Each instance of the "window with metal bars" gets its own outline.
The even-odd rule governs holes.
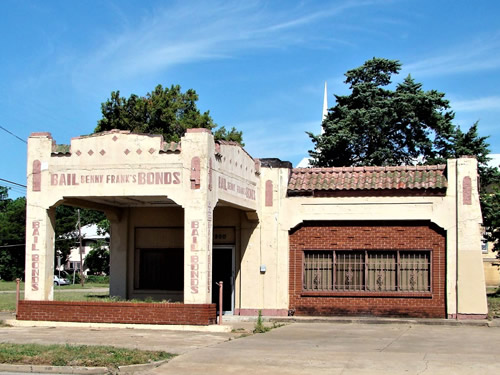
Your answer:
[[[387,251],[308,251],[304,252],[303,291],[356,291],[379,292],[425,292],[430,291],[430,276],[431,272],[430,251],[409,251],[405,250]]]

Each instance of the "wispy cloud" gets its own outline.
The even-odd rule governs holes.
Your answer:
[[[486,97],[468,100],[452,100],[452,108],[456,111],[464,112],[468,112],[484,110],[496,111],[500,111],[500,96],[490,96]]]
[[[299,122],[293,123],[287,123],[286,129],[283,129],[282,119],[268,119],[266,120],[257,120],[238,124],[242,128],[246,129],[244,135],[247,151],[254,157],[277,157],[283,160],[290,161],[295,164],[303,158],[308,156],[307,150],[311,149],[313,145],[309,137],[305,132],[310,131],[316,134],[320,129],[320,121]],[[274,133],[269,129],[280,129],[279,139]]]
[[[369,6],[377,2],[372,1],[354,2],[346,1],[320,7],[313,3],[285,9],[270,9],[270,6],[257,1],[218,3],[199,2],[176,3],[145,18],[140,25],[117,34],[110,32],[98,49],[75,58],[73,62],[78,61],[72,68],[73,80],[76,86],[86,86],[104,80],[130,78],[167,69],[176,65],[214,59],[224,59],[233,57],[239,53],[268,48],[286,48],[292,45],[301,44],[307,47],[309,39],[316,36],[300,32],[301,28],[315,23],[320,19],[337,17],[348,9],[355,7]],[[337,42],[349,44],[348,40],[343,40],[339,37]]]
[[[500,35],[491,35],[470,42],[455,46],[454,48],[448,49],[443,53],[407,64],[403,68],[403,73],[408,72],[416,76],[424,76],[447,75],[468,72],[475,72],[500,68]]]

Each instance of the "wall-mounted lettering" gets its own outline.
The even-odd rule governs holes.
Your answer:
[[[225,177],[219,176],[218,181],[218,188],[228,192],[234,193],[238,195],[246,198],[251,200],[255,200],[256,196],[255,189],[239,185],[228,180]]]
[[[89,184],[127,184],[150,185],[179,185],[181,181],[181,172],[162,172],[139,172],[132,174],[88,174],[66,173],[51,173],[50,178],[50,184],[53,186],[75,186]]]
[[[192,294],[198,294],[199,290],[199,256],[195,253],[199,252],[198,242],[199,232],[199,221],[191,221],[191,252],[196,254],[191,255],[190,260],[191,260],[190,288]]]
[[[31,251],[35,253],[31,255],[31,287],[32,291],[39,291],[39,254],[35,254],[39,251],[38,245],[38,241],[40,225],[40,221],[32,221],[32,242],[33,242]]]

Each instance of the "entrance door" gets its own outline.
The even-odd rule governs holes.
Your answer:
[[[212,273],[212,303],[217,303],[217,311],[219,311],[219,287],[216,283],[223,281],[223,310],[224,314],[233,314],[234,298],[234,247],[228,246],[218,246],[220,247],[213,246]]]

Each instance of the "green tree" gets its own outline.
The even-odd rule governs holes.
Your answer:
[[[24,277],[25,261],[25,234],[26,212],[26,200],[23,196],[14,200],[8,198],[8,189],[4,187],[0,187],[0,278],[6,280],[11,280]]]
[[[91,275],[103,275],[101,274],[109,275],[109,269],[110,255],[109,251],[106,247],[107,243],[104,241],[100,240],[93,244],[92,245],[92,250],[88,254],[85,259],[84,265],[84,269],[88,269],[88,273]]]
[[[61,205],[56,208],[56,216],[55,235],[56,241],[55,250],[55,257],[61,256],[61,262],[65,263],[69,256],[71,249],[79,246],[78,231],[78,217],[77,208],[69,206]],[[80,209],[81,226],[95,223],[102,226],[106,226],[107,220],[103,212],[84,209]],[[57,264],[57,259],[55,259],[55,264]]]
[[[488,167],[488,156],[490,152],[486,137],[478,136],[477,121],[466,133],[453,124],[454,115],[444,94],[434,90],[426,91],[409,75],[392,90],[387,88],[391,83],[392,75],[400,73],[401,65],[399,61],[380,58],[373,58],[357,68],[347,71],[345,83],[350,85],[351,93],[345,96],[336,96],[336,105],[330,109],[322,125],[324,134],[316,135],[308,133],[316,149],[309,151],[313,165],[322,167],[367,165],[372,166],[444,163],[447,158],[457,158],[463,155],[474,155],[477,159],[481,184],[480,198],[487,240],[496,241],[495,249],[500,250],[500,193],[498,189],[500,178],[499,169]]]
[[[454,116],[444,95],[434,90],[424,91],[420,83],[416,83],[409,74],[394,90],[386,88],[391,82],[392,75],[400,72],[401,64],[397,61],[378,58],[373,58],[360,67],[347,72],[345,83],[350,85],[351,95],[336,96],[337,103],[329,112],[322,125],[324,133],[320,135],[309,134],[315,146],[315,150],[309,151],[312,158],[312,164],[316,166],[396,165],[407,164],[420,160],[434,159],[445,156],[451,147],[450,139],[454,128],[452,122]]]
[[[173,85],[169,88],[164,88],[159,84],[151,93],[147,93],[144,98],[133,94],[128,98],[121,97],[119,91],[113,91],[110,98],[101,104],[102,119],[99,120],[94,132],[108,131],[114,129],[128,130],[134,133],[161,134],[167,142],[178,142],[188,128],[204,128],[212,130],[217,126],[207,111],[202,114],[196,105],[199,96],[192,88],[183,93],[179,85]],[[215,132],[216,139],[230,140],[242,143],[242,133],[233,128],[229,131],[222,127]]]

